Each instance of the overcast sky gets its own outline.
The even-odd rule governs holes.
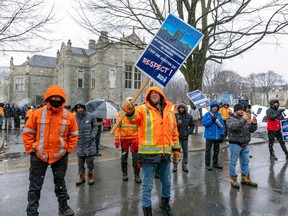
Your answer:
[[[257,45],[254,49],[247,52],[241,56],[237,57],[232,60],[226,60],[223,65],[224,69],[232,70],[245,77],[252,73],[259,73],[271,70],[283,76],[285,82],[288,82],[288,45],[288,35],[280,40],[282,47],[277,47],[273,44],[265,45]],[[61,42],[67,43],[70,38],[73,46],[87,48],[89,39],[97,39],[99,38],[88,34],[71,19],[67,10],[71,4],[71,0],[62,0],[60,1],[55,1],[57,10],[59,10],[58,15],[61,19],[53,29],[54,33],[53,33],[47,37],[60,39],[55,41],[52,48],[40,54],[49,56],[56,57],[56,52],[61,46]],[[5,56],[0,52],[0,66],[9,66],[11,56],[13,56],[15,65],[21,64],[26,61],[27,55],[32,56],[26,53],[7,53]]]

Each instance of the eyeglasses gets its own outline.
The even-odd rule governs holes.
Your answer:
[[[80,109],[85,109],[85,107],[83,106],[78,106],[76,107],[77,109],[82,108]]]

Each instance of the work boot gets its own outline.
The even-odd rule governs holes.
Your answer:
[[[239,189],[240,188],[238,183],[237,180],[237,175],[235,176],[231,176],[231,186],[236,189]]]
[[[249,175],[247,176],[242,176],[241,184],[246,185],[252,187],[257,187],[258,186],[257,183],[253,182],[250,180]]]
[[[88,171],[88,183],[89,185],[93,185],[94,184],[93,171]]]
[[[222,166],[217,163],[212,165],[214,166],[213,167],[217,169],[223,169],[223,166]]]
[[[83,171],[82,170],[79,174],[79,179],[80,180],[76,181],[76,185],[80,185],[85,182],[85,172]]]
[[[177,166],[178,164],[177,163],[173,163],[173,172],[177,172]]]
[[[170,206],[169,202],[169,198],[163,198],[162,196],[161,201],[160,208],[164,213],[165,211],[166,216],[174,216],[174,214]]]
[[[212,167],[210,166],[206,166],[205,169],[209,171],[212,171]]]
[[[122,163],[121,166],[122,171],[123,175],[122,180],[124,181],[128,181],[129,179],[128,178],[128,174],[127,163]]]
[[[150,205],[149,207],[147,207],[143,208],[143,210],[144,216],[152,216],[152,209]]]
[[[61,215],[70,216],[74,215],[74,211],[68,206],[67,201],[67,200],[63,201],[59,201],[59,214]]]
[[[134,167],[134,174],[135,182],[137,183],[141,183],[142,182],[140,176],[140,168],[136,167]]]
[[[182,164],[182,171],[187,172],[188,174],[189,170],[187,168],[187,164],[183,163],[185,164]]]
[[[272,151],[270,154],[270,160],[274,160],[277,161],[278,159],[275,155],[274,151],[273,153]]]

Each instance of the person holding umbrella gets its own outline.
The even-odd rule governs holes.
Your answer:
[[[76,154],[78,158],[78,163],[79,179],[76,183],[76,185],[80,185],[85,182],[85,162],[88,169],[88,184],[93,186],[94,182],[93,174],[94,168],[94,156],[96,153],[95,139],[97,134],[97,128],[94,116],[90,113],[86,111],[86,104],[80,100],[76,102],[74,108],[77,114],[75,115],[78,125],[79,135],[76,147]]]

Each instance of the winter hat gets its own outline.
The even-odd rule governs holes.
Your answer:
[[[242,109],[243,111],[244,107],[242,104],[238,103],[239,104],[235,104],[234,107],[234,112],[236,112]]]

